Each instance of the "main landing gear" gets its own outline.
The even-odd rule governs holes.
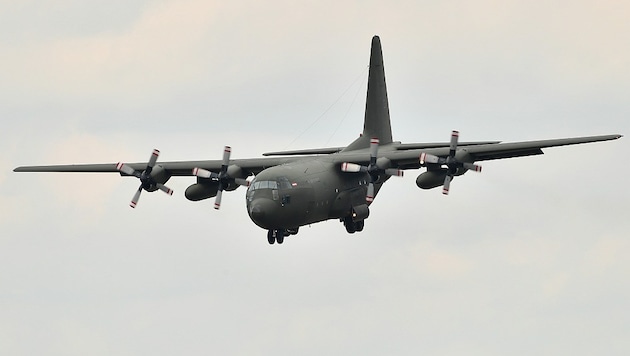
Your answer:
[[[269,244],[274,244],[276,241],[279,245],[283,243],[286,236],[292,235],[296,235],[299,230],[299,226],[298,228],[282,229],[274,229],[268,230],[267,238]]]
[[[351,234],[363,231],[364,225],[365,220],[355,221],[353,221],[352,217],[348,216],[342,220],[347,232]]]

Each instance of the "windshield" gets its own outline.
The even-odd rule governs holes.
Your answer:
[[[255,181],[254,183],[250,185],[250,190],[267,189],[278,189],[278,183],[275,181]]]

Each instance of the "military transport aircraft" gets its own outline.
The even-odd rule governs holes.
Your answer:
[[[330,219],[340,219],[349,234],[362,231],[372,203],[383,183],[393,176],[402,176],[404,170],[426,167],[426,171],[416,178],[418,188],[429,189],[443,186],[443,193],[448,195],[452,179],[469,171],[481,172],[481,167],[474,162],[542,154],[542,148],[619,139],[621,134],[511,143],[494,141],[476,142],[459,142],[457,130],[452,132],[450,142],[440,143],[402,143],[393,141],[392,136],[380,39],[375,35],[372,40],[363,134],[346,147],[323,148],[265,153],[263,158],[230,160],[231,147],[225,147],[222,160],[188,161],[157,163],[159,151],[154,149],[147,163],[92,164],[18,167],[14,172],[116,172],[123,176],[134,176],[140,180],[140,185],[130,204],[134,209],[143,190],[150,192],[160,190],[172,196],[173,191],[164,185],[172,176],[196,176],[196,182],[185,190],[186,199],[194,201],[215,197],[214,209],[219,209],[223,192],[246,186],[246,207],[251,220],[261,228],[268,230],[268,242],[282,244],[285,236],[297,234],[299,227]],[[255,178],[250,181],[245,179],[253,174]]]

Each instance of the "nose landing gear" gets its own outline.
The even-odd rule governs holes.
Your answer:
[[[281,229],[274,229],[268,230],[267,238],[269,243],[270,244],[274,244],[276,242],[281,245],[284,241],[284,237],[291,235],[295,235],[299,232],[299,227],[295,227],[297,228]]]
[[[269,244],[274,244],[277,240],[278,244],[282,244],[284,241],[284,230],[282,229],[275,229],[271,230],[268,230],[267,238]]]

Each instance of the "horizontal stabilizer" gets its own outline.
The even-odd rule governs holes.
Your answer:
[[[403,144],[398,142],[393,144],[396,150],[405,150],[424,149],[441,148],[450,146],[450,142],[438,143],[411,143]],[[474,142],[462,142],[458,143],[458,147],[469,146],[485,145],[498,144],[502,141],[476,141]]]
[[[263,153],[262,156],[280,156],[303,155],[322,155],[336,153],[341,151],[345,147],[333,147],[331,148],[326,148],[306,149],[298,150],[280,151]]]

